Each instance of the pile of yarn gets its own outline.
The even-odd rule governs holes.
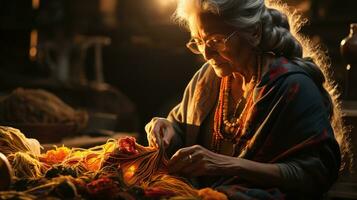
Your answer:
[[[168,174],[167,165],[168,161],[165,156],[164,149],[159,149],[151,147],[146,147],[139,145],[133,137],[122,138],[117,140],[111,139],[102,145],[87,149],[75,148],[69,148],[64,146],[58,147],[43,153],[39,153],[41,148],[39,143],[27,138],[18,130],[13,128],[0,126],[0,148],[9,161],[13,171],[12,182],[7,191],[0,191],[0,199],[70,199],[125,199],[129,200],[136,199],[210,199],[228,199],[225,195],[211,189],[198,190],[194,188],[182,178],[173,176]]]

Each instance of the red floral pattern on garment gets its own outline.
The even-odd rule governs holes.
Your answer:
[[[281,75],[282,74],[286,74],[284,73],[288,72],[288,68],[287,68],[283,66],[278,66],[275,68],[270,70],[269,77],[270,80],[272,80]]]
[[[293,83],[289,89],[288,92],[287,97],[287,101],[290,101],[295,98],[296,94],[299,92],[300,86],[298,83]]]

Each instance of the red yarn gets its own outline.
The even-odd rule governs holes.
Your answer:
[[[127,154],[135,154],[133,155],[140,153],[135,148],[136,139],[133,137],[126,137],[118,140],[119,150],[120,151]]]
[[[117,183],[116,183],[111,179],[107,177],[103,177],[103,178],[98,179],[91,182],[87,184],[87,189],[92,198],[97,199],[115,199],[117,194],[120,192],[120,188],[119,188]]]

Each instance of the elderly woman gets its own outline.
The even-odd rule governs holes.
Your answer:
[[[206,62],[194,76],[185,90],[182,101],[172,110],[167,118],[154,118],[146,127],[149,144],[153,146],[163,145],[169,152],[176,151],[169,161],[169,169],[171,173],[196,178],[196,186],[201,187],[211,186],[226,193],[230,199],[249,197],[268,199],[275,193],[267,188],[278,188],[288,198],[319,198],[327,191],[337,178],[341,160],[340,149],[334,135],[344,133],[341,129],[332,126],[332,120],[340,116],[333,112],[339,109],[325,87],[325,76],[312,59],[301,58],[305,49],[291,31],[287,16],[281,11],[266,6],[264,0],[179,0],[175,17],[188,27],[192,37],[187,46],[193,53],[202,55]]]

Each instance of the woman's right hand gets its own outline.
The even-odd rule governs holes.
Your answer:
[[[165,118],[161,118],[155,117],[145,126],[145,130],[147,134],[147,138],[149,145],[154,147],[159,148],[160,144],[161,144],[166,148],[169,146],[171,141],[175,134],[175,132],[173,126],[171,122]]]

